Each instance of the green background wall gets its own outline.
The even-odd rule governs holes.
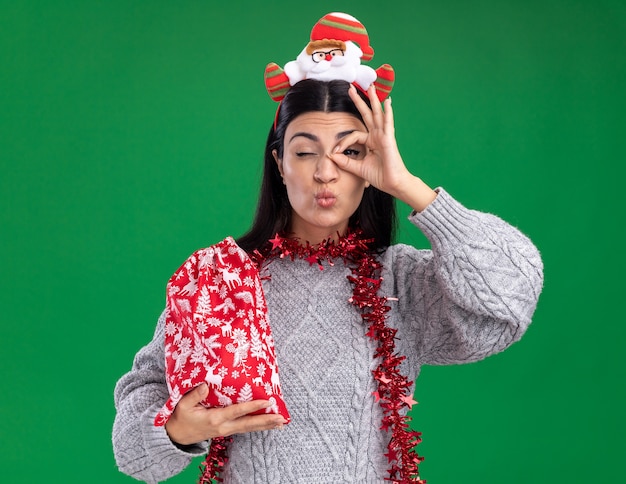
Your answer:
[[[149,340],[163,304],[166,279],[193,250],[247,229],[255,206],[264,140],[275,110],[261,79],[266,62],[284,64],[299,53],[315,20],[330,11],[347,11],[365,23],[376,51],[372,65],[390,62],[398,73],[393,95],[399,145],[409,168],[432,185],[443,185],[467,206],[496,213],[528,233],[542,251],[546,268],[546,284],[532,325],[523,341],[504,353],[470,366],[424,368],[416,393],[415,426],[424,432],[422,475],[432,484],[484,483],[614,483],[623,479],[626,327],[623,309],[623,165],[625,161],[626,2],[597,0],[371,1],[122,1],[0,1],[0,474],[6,483],[131,483],[115,467],[110,442],[114,383],[129,368],[135,352]],[[403,222],[400,240],[427,247],[426,239]],[[195,464],[171,483],[193,483],[197,474]]]

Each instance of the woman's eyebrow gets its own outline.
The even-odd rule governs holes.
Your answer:
[[[289,142],[293,141],[296,137],[304,137],[311,140],[315,142],[316,142],[320,141],[318,137],[310,133],[304,132],[297,132],[290,138]]]
[[[339,140],[348,135],[352,133],[357,130],[352,129],[354,130],[349,130],[343,131],[339,133],[336,135],[336,139]]]
[[[315,135],[311,133],[305,132],[296,132],[289,140],[291,143],[295,138],[300,137],[304,137],[311,140],[315,142],[319,142],[319,138]],[[351,129],[353,130],[348,130],[340,132],[336,135],[336,139],[339,140],[357,130]]]

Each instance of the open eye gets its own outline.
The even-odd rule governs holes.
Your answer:
[[[343,151],[343,153],[344,155],[352,158],[356,158],[360,155],[361,151],[353,148],[349,148]]]

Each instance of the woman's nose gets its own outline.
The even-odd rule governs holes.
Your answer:
[[[337,166],[328,155],[324,155],[318,162],[316,171],[314,175],[315,180],[321,183],[329,183],[337,179],[339,171]]]

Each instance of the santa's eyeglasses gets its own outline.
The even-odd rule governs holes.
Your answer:
[[[338,56],[344,56],[344,51],[341,49],[334,49],[327,51],[314,51],[311,55],[313,62],[318,63],[324,60],[330,61],[333,57]]]

